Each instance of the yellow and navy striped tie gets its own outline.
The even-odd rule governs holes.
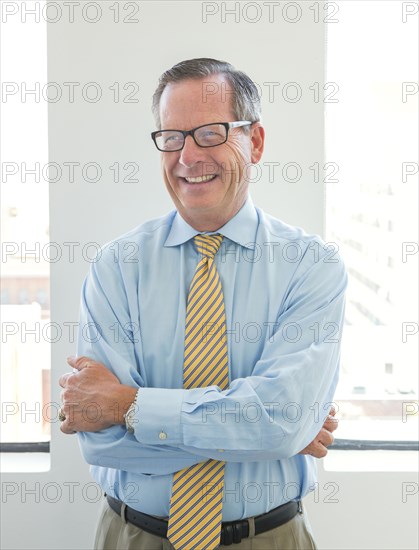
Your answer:
[[[228,389],[228,359],[224,299],[220,279],[214,261],[214,257],[220,246],[223,238],[220,234],[208,235],[201,234],[193,238],[201,258],[197,266],[189,291],[186,315],[184,361],[184,388],[189,389],[214,385],[223,390]],[[168,530],[168,539],[176,550],[214,550],[220,542],[225,463],[211,459],[203,463],[198,464],[175,473],[172,490]]]

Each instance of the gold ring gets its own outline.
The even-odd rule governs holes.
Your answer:
[[[58,412],[58,419],[62,422],[66,420],[66,417],[64,412],[63,409],[60,408]]]

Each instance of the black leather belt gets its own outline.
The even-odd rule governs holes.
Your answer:
[[[294,518],[297,513],[302,511],[300,501],[291,501],[276,508],[264,514],[255,517],[255,535],[271,530],[284,524]],[[126,521],[138,527],[147,532],[167,539],[168,522],[164,520],[139,512],[127,506],[124,512]],[[221,545],[230,545],[240,543],[242,539],[249,537],[249,523],[247,519],[228,522],[223,522],[221,533]],[[114,512],[121,516],[121,510],[123,503],[119,500],[107,495],[107,502]]]

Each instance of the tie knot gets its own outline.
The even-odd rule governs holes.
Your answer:
[[[198,252],[203,256],[213,259],[215,255],[220,247],[223,237],[221,234],[205,235],[207,234],[199,234],[194,237],[194,241],[196,245]]]

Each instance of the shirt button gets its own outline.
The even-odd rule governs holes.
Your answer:
[[[167,434],[163,431],[162,430],[159,434],[159,439],[162,440],[166,440],[167,438]]]

